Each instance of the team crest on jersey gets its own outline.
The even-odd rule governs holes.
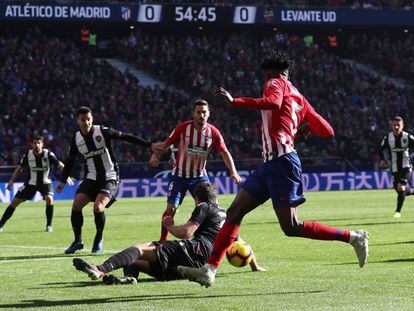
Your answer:
[[[95,137],[95,139],[98,143],[102,141],[102,136],[98,135]]]
[[[407,143],[407,139],[403,138],[405,139],[402,139],[402,141],[404,144]]]
[[[48,159],[44,158],[41,160],[45,163],[48,161],[46,160]]]

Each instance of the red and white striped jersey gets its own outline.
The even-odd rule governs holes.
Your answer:
[[[171,134],[166,140],[166,143],[177,146],[176,160],[172,171],[172,175],[176,175],[187,178],[194,178],[206,175],[206,169],[205,169],[207,158],[212,146],[220,153],[227,150],[227,148],[223,138],[219,130],[211,124],[207,123],[205,128],[201,132],[195,129],[193,120],[189,120],[178,124]]]
[[[239,98],[234,98],[233,105],[237,107],[244,107],[261,110],[262,120],[262,136],[263,156],[264,162],[272,160],[272,159],[294,151],[294,137],[300,124],[304,119],[308,124],[309,131],[324,137],[330,137],[334,135],[333,130],[327,121],[317,114],[313,108],[302,94],[293,86],[291,82],[283,78],[274,78],[266,81],[264,88],[264,93],[263,97],[258,99],[245,97]]]

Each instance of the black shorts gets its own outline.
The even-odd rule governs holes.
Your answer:
[[[40,192],[43,198],[45,195],[49,195],[53,196],[53,189],[52,184],[46,184],[38,186],[25,183],[24,185],[19,188],[17,193],[16,193],[15,197],[21,199],[30,200],[35,196],[36,192]]]
[[[190,240],[170,240],[172,241],[153,242],[158,248],[156,252],[157,258],[155,262],[150,264],[150,270],[148,274],[156,279],[166,281],[179,279],[183,278],[178,273],[176,269],[178,265],[198,268],[203,266],[207,259],[200,253],[200,241]],[[124,268],[124,274],[130,276],[138,277],[139,269],[134,263]]]
[[[396,189],[398,183],[405,184],[409,183],[411,175],[411,169],[409,168],[405,168],[401,170],[392,174],[393,176],[394,188]]]
[[[88,195],[90,197],[91,201],[95,201],[99,193],[103,193],[111,199],[115,196],[118,190],[119,186],[118,182],[115,180],[101,181],[97,181],[89,179],[83,179],[79,184],[77,189],[76,194],[81,193]]]

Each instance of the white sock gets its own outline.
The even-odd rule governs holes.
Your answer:
[[[355,232],[357,231],[350,231],[350,239],[348,243],[352,243],[358,236],[359,235]]]
[[[207,270],[209,270],[215,274],[217,270],[217,267],[211,264],[206,263],[204,266]]]

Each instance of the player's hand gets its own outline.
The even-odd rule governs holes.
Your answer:
[[[152,153],[161,154],[166,152],[166,146],[165,142],[156,142],[151,144],[151,150],[154,152]]]
[[[148,163],[149,167],[154,168],[158,167],[159,163],[160,162],[158,157],[157,154],[153,153],[150,158],[149,162]]]
[[[239,184],[243,182],[243,179],[236,173],[232,174],[231,175],[231,179],[232,179],[234,183]]]
[[[231,94],[226,90],[222,87],[219,87],[215,92],[215,96],[219,96],[223,98],[227,103],[231,103],[233,102],[233,98]]]
[[[56,189],[55,189],[58,194],[61,193],[65,185],[65,183],[59,183],[56,187]]]
[[[170,227],[174,225],[174,220],[172,216],[170,215],[165,216],[162,220],[162,223],[164,227],[165,227],[168,231]]]
[[[8,183],[6,189],[10,191],[11,191],[12,185],[12,183]]]
[[[297,132],[295,136],[295,138],[306,140],[309,136],[310,135],[310,131],[308,125],[308,123],[302,123],[298,128]]]
[[[379,167],[383,169],[386,169],[390,166],[388,162],[383,160],[381,160],[379,164]]]
[[[69,186],[73,186],[74,184],[74,182],[71,177],[68,177],[67,182],[67,183]]]

